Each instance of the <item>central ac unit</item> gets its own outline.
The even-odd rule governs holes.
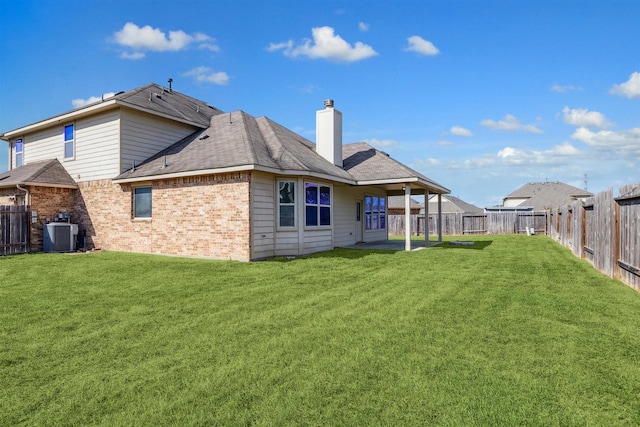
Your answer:
[[[44,229],[43,244],[43,248],[44,252],[71,252],[75,250],[75,244],[78,232],[78,225],[69,223],[59,222],[54,222],[45,225]]]

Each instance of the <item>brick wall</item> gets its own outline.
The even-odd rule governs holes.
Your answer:
[[[230,259],[248,261],[250,257],[250,227],[249,194],[250,172],[242,172],[159,180],[145,184],[152,186],[152,220],[132,219],[132,184],[119,185],[107,180],[79,183],[79,190],[75,202],[74,217],[86,232],[87,247],[111,250],[189,256],[202,256],[221,259]]]
[[[48,217],[52,222],[59,213],[72,212],[74,207],[75,189],[33,186],[29,186],[30,196],[29,203],[32,211],[37,212],[37,221],[31,224],[31,234],[30,243],[32,251],[43,251],[43,229]],[[0,204],[15,204],[15,200],[11,200],[11,197],[24,197],[25,193],[16,188],[0,189]],[[74,223],[74,217],[70,220]]]

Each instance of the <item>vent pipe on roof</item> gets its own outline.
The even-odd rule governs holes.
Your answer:
[[[316,111],[316,152],[324,158],[339,167],[343,167],[342,150],[342,113],[334,108],[334,100],[328,99],[324,101],[325,110]]]
[[[174,79],[170,78],[168,80],[169,89],[169,93],[172,93],[172,84],[173,80]]]

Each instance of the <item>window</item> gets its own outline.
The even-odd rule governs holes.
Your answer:
[[[133,189],[133,218],[151,218],[152,214],[152,187],[138,187]]]
[[[23,140],[22,138],[15,140],[15,167],[19,167],[22,166],[23,162],[23,152],[24,148],[23,144]]]
[[[73,158],[75,154],[74,151],[75,145],[74,124],[64,126],[64,158],[66,159]]]
[[[278,223],[280,227],[295,227],[295,182],[291,181],[279,181],[278,184],[279,197],[278,195],[279,211],[279,218]]]
[[[305,183],[305,225],[309,227],[318,226],[327,226],[331,225],[331,188],[327,186],[311,183]]]
[[[365,196],[365,229],[369,230],[386,229],[386,198],[374,196]]]

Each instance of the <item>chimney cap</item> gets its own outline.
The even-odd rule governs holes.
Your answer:
[[[330,99],[325,99],[324,102],[324,107],[327,108],[333,108],[334,106],[334,100]]]

